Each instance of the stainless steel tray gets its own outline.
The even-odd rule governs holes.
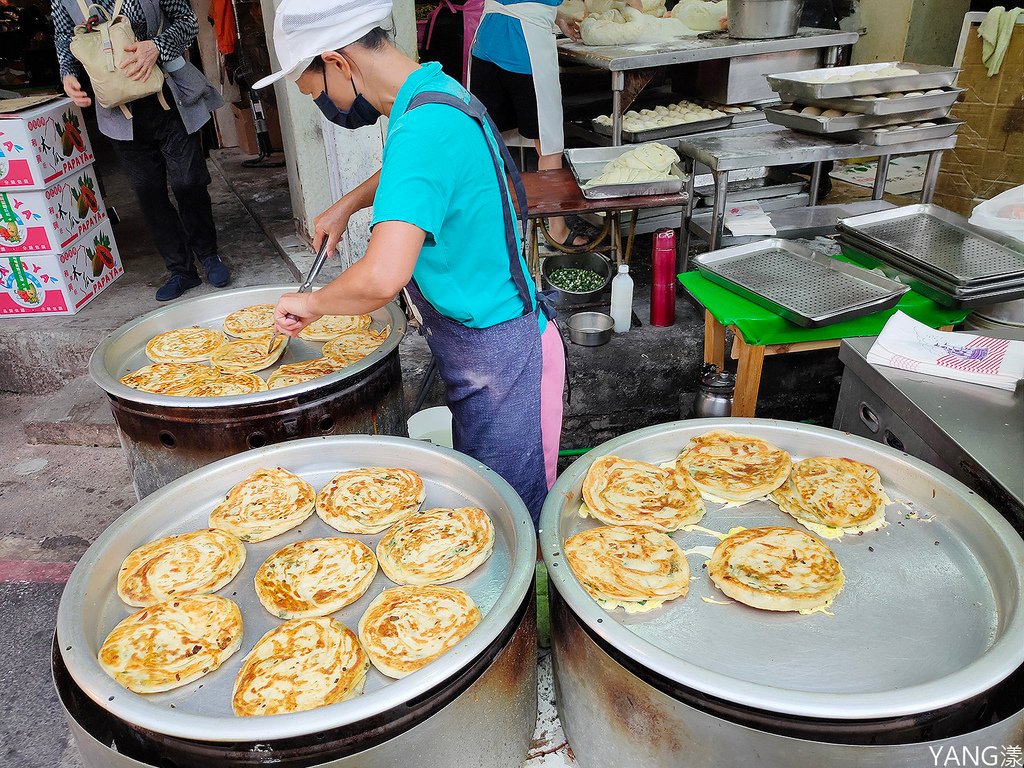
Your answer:
[[[795,94],[781,93],[783,101],[791,102],[796,101],[826,109],[837,109],[869,115],[887,115],[938,109],[945,106],[947,114],[962,92],[966,92],[965,88],[949,88],[938,94],[915,96],[902,96],[895,98],[870,99],[861,97],[822,99],[799,99]]]
[[[798,243],[776,238],[714,251],[695,257],[694,262],[706,278],[799,325],[806,327],[819,327],[894,307],[908,287],[866,270],[835,259]]]
[[[1019,279],[988,284],[981,288],[967,290],[938,280],[910,263],[898,259],[891,253],[880,250],[873,244],[854,237],[847,233],[840,233],[839,240],[845,255],[870,269],[879,269],[890,278],[908,285],[914,290],[941,305],[953,308],[974,308],[1024,298],[1024,280]]]
[[[890,115],[871,115],[859,114],[855,116],[825,117],[785,113],[784,109],[793,108],[793,105],[786,104],[778,108],[766,109],[765,116],[768,122],[785,126],[798,131],[820,135],[826,135],[856,130],[919,121],[943,119],[948,113],[949,108],[938,108],[919,113]]]
[[[713,130],[730,127],[734,120],[735,115],[725,115],[727,116],[707,120],[684,123],[637,132],[622,130],[622,139],[632,143],[640,143],[678,137]],[[612,137],[612,128],[608,125],[604,125],[593,119],[592,128],[597,134]]]
[[[817,718],[864,720],[925,712],[965,700],[994,686],[1024,662],[1024,541],[998,512],[964,485],[926,463],[878,443],[830,429],[774,420],[728,418],[688,420],[639,430],[604,443],[571,465],[557,480],[542,511],[540,541],[551,582],[588,630],[639,664],[675,682],[716,697],[765,711]],[[834,616],[775,613],[742,606],[705,604],[702,597],[724,600],[702,569],[703,558],[693,551],[687,556],[694,576],[688,596],[652,612],[630,615],[602,610],[576,581],[561,552],[564,539],[596,523],[578,516],[583,478],[594,458],[611,454],[658,464],[673,459],[691,438],[716,428],[761,437],[799,457],[844,456],[876,466],[893,504],[888,507],[889,528],[829,543],[846,572],[846,585],[829,610]],[[779,525],[800,528],[794,519],[766,500],[727,509],[710,502],[701,526],[723,532],[737,526]],[[717,539],[697,531],[672,534],[683,550],[715,546]],[[905,518],[914,513],[933,522]]]
[[[781,172],[777,169],[771,169],[775,172],[768,177],[737,182],[729,181],[726,201],[731,202],[739,202],[753,200],[763,200],[784,197],[802,192],[808,186],[806,181],[792,174]],[[712,205],[716,189],[713,185],[696,187],[694,193],[707,205]]]
[[[604,199],[639,196],[676,194],[682,192],[683,184],[686,177],[680,166],[675,164],[672,171],[674,179],[643,184],[620,184],[586,188],[585,183],[600,174],[607,163],[623,154],[636,148],[636,145],[626,146],[568,149],[563,152],[585,199]]]
[[[73,571],[61,599],[57,619],[57,641],[68,670],[85,693],[107,711],[139,727],[173,736],[217,742],[274,740],[336,728],[399,707],[433,689],[483,652],[508,624],[526,596],[534,575],[536,548],[532,522],[520,498],[499,476],[467,456],[423,442],[393,437],[345,436],[305,439],[248,451],[188,474],[147,497],[115,521],[87,551]],[[352,700],[306,712],[279,716],[242,718],[232,715],[231,689],[244,657],[263,634],[282,623],[259,603],[253,584],[254,573],[269,555],[289,543],[310,538],[342,535],[314,515],[296,529],[258,544],[246,544],[247,556],[243,570],[218,593],[237,602],[242,612],[245,632],[240,650],[219,669],[178,690],[144,696],[128,691],[103,672],[95,659],[100,646],[115,624],[135,611],[122,603],[116,593],[116,579],[121,562],[132,549],[160,537],[207,527],[209,513],[231,487],[258,468],[278,465],[304,477],[318,490],[340,471],[361,466],[401,466],[420,472],[426,485],[425,507],[474,505],[486,509],[495,526],[494,554],[472,574],[451,584],[469,593],[485,616],[471,634],[437,661],[401,680],[391,680],[370,667],[364,693]],[[332,615],[353,630],[369,602],[392,583],[380,571],[362,598]],[[374,549],[383,534],[353,536]]]
[[[959,70],[949,67],[899,62],[882,62],[876,63],[821,69],[806,70],[766,76],[770,87],[777,92],[787,94],[797,100],[812,99],[848,98],[858,96],[932,89],[953,86]],[[815,82],[820,77],[880,70],[892,67],[916,70],[918,74],[885,76],[840,83]]]
[[[876,245],[884,251],[891,251],[916,265],[921,269],[953,284],[969,286],[1015,278],[1024,278],[1024,245],[1013,238],[971,225],[964,217],[933,204],[918,204],[867,215],[847,218],[839,222],[839,229]]]
[[[943,118],[932,122],[938,123],[933,126],[908,128],[910,129],[880,131],[873,129],[854,130],[836,137],[871,146],[890,146],[943,138],[953,135],[964,122]]]
[[[366,358],[333,374],[300,384],[259,393],[215,398],[194,398],[153,394],[130,388],[120,383],[121,377],[151,362],[145,354],[145,346],[152,337],[167,330],[196,325],[222,331],[224,318],[233,311],[255,304],[266,303],[276,304],[282,294],[297,290],[295,285],[276,285],[222,291],[193,299],[180,301],[146,314],[116,329],[101,342],[91,356],[88,370],[94,382],[111,395],[122,399],[169,407],[211,408],[254,404],[292,398],[352,376],[374,365],[397,348],[407,329],[406,317],[397,305],[392,303],[372,313],[373,328],[380,330],[390,325],[390,333],[384,343]],[[321,357],[323,343],[289,339],[287,348],[275,365],[257,374],[266,377],[282,365]]]

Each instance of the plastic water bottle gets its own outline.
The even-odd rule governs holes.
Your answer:
[[[628,265],[623,264],[618,266],[618,273],[612,281],[611,296],[611,313],[614,323],[614,332],[619,333],[625,333],[630,329],[632,318],[633,281],[628,272]]]

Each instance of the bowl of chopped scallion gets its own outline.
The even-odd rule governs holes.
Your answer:
[[[543,260],[541,268],[542,285],[545,290],[556,290],[556,306],[568,306],[584,304],[596,301],[601,293],[607,289],[613,274],[612,264],[600,253],[583,253],[581,254],[561,254],[548,257]]]

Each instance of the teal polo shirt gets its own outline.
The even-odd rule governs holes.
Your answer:
[[[415,95],[429,91],[449,93],[469,102],[469,93],[456,81],[443,73],[439,63],[427,63],[410,75],[399,90],[391,112],[383,153],[382,172],[374,200],[372,226],[385,221],[402,221],[418,227],[427,234],[412,276],[423,294],[440,313],[471,328],[487,328],[523,315],[523,305],[511,275],[498,184],[487,142],[497,151],[495,138],[488,129],[486,138],[477,121],[452,107],[439,104],[428,104],[406,111]],[[532,304],[536,308],[535,290],[520,249],[518,266],[526,276]],[[540,331],[546,327],[546,317],[538,312]],[[521,238],[517,228],[516,243],[521,247]]]

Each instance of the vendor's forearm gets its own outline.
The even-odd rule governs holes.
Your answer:
[[[349,215],[372,206],[380,179],[380,172],[379,170],[341,198],[346,202]]]

